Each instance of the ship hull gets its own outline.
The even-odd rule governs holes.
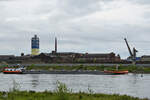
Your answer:
[[[128,71],[104,71],[104,73],[113,74],[117,74],[115,75],[120,74],[128,74]]]
[[[18,71],[3,71],[4,74],[22,74],[22,72]]]

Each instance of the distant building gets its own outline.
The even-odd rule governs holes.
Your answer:
[[[117,55],[116,54],[112,52],[113,53],[105,53],[107,54],[100,53],[94,54],[90,53],[89,55],[89,53],[83,54],[80,56],[78,56],[78,60],[86,62],[100,62],[98,63],[103,62],[117,62],[121,61],[120,55],[115,56]]]
[[[39,36],[38,38],[36,34],[31,40],[31,55],[39,55]]]
[[[141,61],[150,61],[150,55],[144,55],[141,57]]]
[[[44,61],[54,63],[58,62],[61,63],[103,63],[107,62],[105,63],[109,62],[107,63],[120,62],[121,60],[120,55],[116,55],[115,53],[105,53],[107,54],[99,53],[95,54],[91,53],[93,54],[89,53],[91,54],[87,53],[83,53],[67,52],[59,52],[55,53],[54,51],[51,53],[42,53],[38,56],[37,57],[42,59],[42,61]]]
[[[13,55],[0,55],[0,61],[10,60],[15,58],[15,56]]]

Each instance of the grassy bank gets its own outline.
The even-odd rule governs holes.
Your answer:
[[[147,99],[142,99],[129,96],[125,95],[119,95],[115,94],[111,95],[103,94],[97,94],[93,93],[89,88],[89,92],[87,93],[82,92],[76,93],[72,93],[72,91],[68,89],[67,88],[64,84],[60,83],[58,83],[56,90],[55,90],[52,92],[48,91],[42,92],[26,91],[19,91],[15,89],[11,90],[13,91],[7,92],[0,92],[0,100],[149,100]]]
[[[72,93],[68,93],[62,94],[47,92],[34,92],[32,91],[28,92],[24,91],[20,92],[18,91],[16,92],[11,92],[7,93],[3,92],[0,93],[0,100],[149,100],[147,99],[141,99],[128,96],[124,95],[120,96],[121,95],[113,95],[99,94],[95,94],[79,93],[74,94]]]
[[[97,70],[101,71],[108,70],[116,70],[116,67],[115,66],[109,67],[101,65],[103,66],[86,66],[82,65],[76,66],[40,66],[30,65],[32,66],[28,66],[27,69],[28,70],[51,70],[49,71],[56,70]],[[150,73],[150,67],[141,67],[143,66],[139,67],[138,65],[138,67],[133,65],[127,66],[125,66],[119,65],[118,69],[121,70],[127,70],[132,73]]]

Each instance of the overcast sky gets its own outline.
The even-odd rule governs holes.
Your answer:
[[[58,52],[78,52],[87,53],[85,52],[94,53],[108,53],[113,52],[117,54],[120,54],[123,59],[129,56],[127,48],[123,39],[125,37],[127,38],[131,47],[135,47],[139,51],[137,56],[146,55],[150,55],[150,0],[31,0],[14,0],[0,0],[0,54],[11,54],[20,55],[21,51],[26,54],[30,54],[31,50],[31,45],[30,41],[31,37],[37,34],[40,38],[40,52],[51,52],[54,48],[54,41],[55,35],[58,39]]]

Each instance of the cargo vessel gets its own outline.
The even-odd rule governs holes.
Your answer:
[[[6,74],[22,74],[24,70],[23,68],[10,68],[6,67],[5,69],[4,67],[3,73]]]

